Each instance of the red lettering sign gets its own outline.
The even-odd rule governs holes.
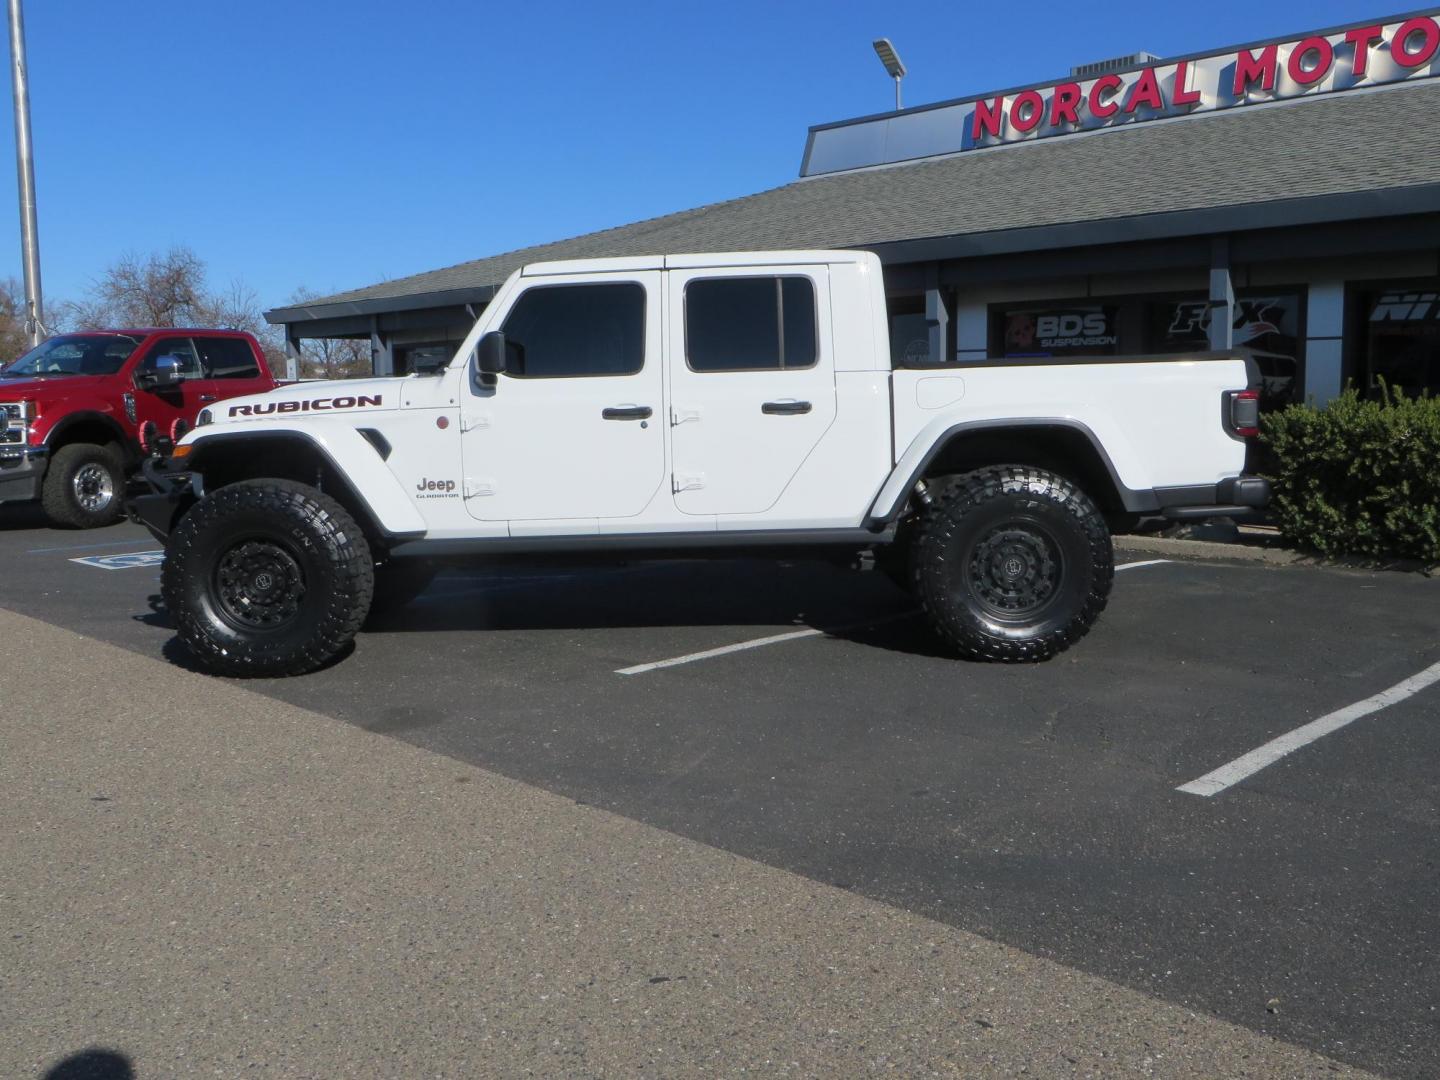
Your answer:
[[[1202,101],[1201,92],[1188,89],[1189,77],[1189,61],[1180,61],[1177,65],[1174,88],[1172,99],[1172,104],[1177,106],[1198,104]]]
[[[1264,48],[1257,59],[1249,50],[1241,50],[1237,55],[1235,68],[1234,95],[1241,98],[1247,94],[1250,84],[1262,78],[1261,88],[1266,91],[1273,91],[1276,83],[1278,46],[1273,44]]]
[[[1053,95],[1049,125],[1056,128],[1062,123],[1079,124],[1078,110],[1084,96],[1080,86],[1074,82],[1058,84]]]
[[[1371,26],[1348,31],[1344,40],[1354,48],[1354,58],[1352,64],[1352,73],[1357,77],[1364,77],[1368,68],[1368,58],[1370,49],[1383,38],[1383,26]]]
[[[1417,68],[1425,65],[1431,60],[1440,45],[1440,29],[1432,18],[1418,17],[1404,23],[1396,33],[1391,49],[1392,56],[1397,63],[1408,68]],[[1418,51],[1410,51],[1410,42],[1416,34],[1423,35],[1424,39]]]
[[[987,133],[991,136],[997,138],[1001,136],[1004,108],[1004,96],[994,98],[993,103],[977,102],[972,124],[972,140],[978,142],[982,140],[982,135]]]
[[[1288,74],[1293,81],[1300,85],[1310,85],[1323,79],[1329,72],[1334,60],[1333,48],[1327,38],[1317,36],[1308,38],[1302,41],[1291,50],[1287,66]],[[1306,58],[1312,54],[1316,54],[1316,61],[1313,66],[1307,66]]]
[[[1106,74],[1097,79],[1092,86],[1089,96],[1089,112],[1098,118],[1105,119],[1114,116],[1119,110],[1119,105],[1114,102],[1112,97],[1107,100],[1107,96],[1112,95],[1123,86],[1123,79],[1114,74]]]
[[[1045,114],[1044,98],[1036,91],[1028,90],[1017,95],[1012,103],[1010,110],[1010,123],[1017,132],[1027,133],[1035,129],[1041,122]]]
[[[1127,114],[1133,114],[1143,105],[1147,105],[1154,110],[1164,109],[1164,102],[1155,68],[1146,68],[1133,88],[1124,107]]]

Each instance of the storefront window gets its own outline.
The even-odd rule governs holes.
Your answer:
[[[1367,393],[1378,394],[1382,384],[1401,389],[1413,395],[1425,392],[1440,393],[1440,285],[1433,284],[1428,288],[1404,287],[1386,288],[1365,294],[1361,308],[1365,318],[1363,345]]]
[[[1295,291],[1246,291],[1236,297],[1233,327],[1233,348],[1254,358],[1262,376],[1262,408],[1282,407],[1298,399],[1301,346],[1300,326],[1301,296]],[[1194,296],[1146,301],[1147,352],[1174,353],[1209,349],[1212,306],[1205,297]]]
[[[1116,304],[1071,304],[1032,305],[1003,308],[992,313],[992,355],[1000,355],[1007,359],[1063,359],[1120,355],[1119,309]]]
[[[944,355],[931,357],[931,328],[926,316],[926,297],[924,293],[887,295],[888,323],[892,366],[897,368],[918,367],[954,361],[954,319],[950,319],[947,331],[948,344]],[[947,301],[953,310],[954,298],[952,293],[946,292]]]

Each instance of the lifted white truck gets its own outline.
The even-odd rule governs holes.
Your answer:
[[[1193,516],[1236,514],[1269,501],[1266,481],[1243,475],[1248,437],[1255,434],[1258,376],[1240,356],[1213,354],[1090,363],[1035,361],[892,368],[880,260],[865,252],[790,251],[616,259],[530,265],[510,276],[445,369],[425,376],[295,386],[210,407],[169,458],[146,467],[156,493],[131,501],[131,515],[168,543],[161,590],[183,641],[206,668],[222,674],[265,676],[307,673],[341,654],[376,603],[406,603],[427,586],[437,564],[455,559],[700,556],[779,551],[876,563],[913,592],[937,631],[962,656],[1001,661],[1043,661],[1080,639],[1106,605],[1114,573],[1108,523],[1147,513]]]

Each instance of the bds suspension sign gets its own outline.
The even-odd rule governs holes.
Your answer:
[[[1172,117],[1430,78],[1440,73],[1440,8],[1426,13],[1183,58],[1081,80],[1063,81],[812,129],[802,173],[810,175],[1121,126]]]

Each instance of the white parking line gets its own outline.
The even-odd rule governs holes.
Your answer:
[[[916,612],[904,614],[828,630],[810,628],[736,643],[716,648],[616,670],[619,675],[635,675],[780,643],[829,634],[836,634],[898,621],[912,617]],[[1115,567],[1116,572],[1168,563],[1172,560],[1158,559],[1125,564]]]
[[[918,612],[912,611],[828,629],[809,628],[742,642],[658,661],[615,670],[618,675],[635,675],[784,642],[819,636],[843,634],[851,631],[890,624],[914,617]]]
[[[1297,750],[1358,720],[1401,702],[1440,681],[1440,663],[1436,663],[1418,674],[1371,697],[1321,717],[1273,740],[1198,779],[1177,788],[1180,792],[1205,797],[1215,796]]]
[[[823,635],[825,631],[812,628],[751,640],[659,661],[616,670],[615,674],[626,675],[636,675],[655,670],[671,667],[782,642]]]

